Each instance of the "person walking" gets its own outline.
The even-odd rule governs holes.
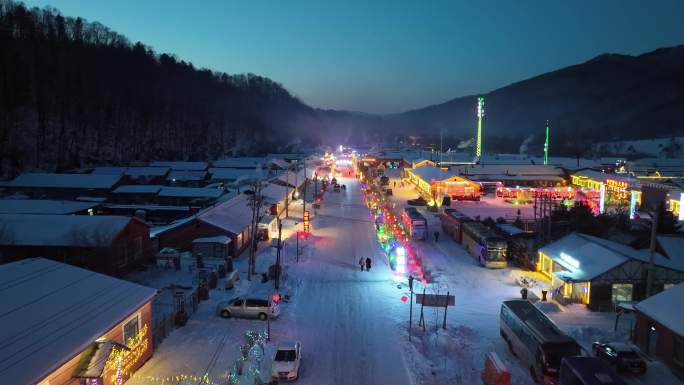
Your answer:
[[[372,262],[370,257],[367,257],[365,261],[366,269],[368,271],[370,271],[371,266]]]
[[[364,271],[364,259],[362,256],[359,261],[359,266],[360,264],[361,271]]]
[[[439,238],[439,231],[435,231],[434,234],[434,238],[436,243],[438,242]]]

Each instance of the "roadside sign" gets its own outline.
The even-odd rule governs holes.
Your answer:
[[[309,232],[310,230],[310,214],[308,210],[306,210],[305,212],[304,210],[303,221],[304,232]]]
[[[451,295],[427,294],[416,294],[416,303],[425,306],[432,307],[436,307],[455,306],[455,296]]]

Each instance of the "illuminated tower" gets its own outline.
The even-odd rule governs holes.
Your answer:
[[[544,145],[544,165],[547,165],[548,163],[549,140],[549,130],[550,130],[549,126],[549,122],[547,119],[546,124],[545,142]]]
[[[476,155],[479,159],[482,154],[482,122],[484,114],[484,96],[478,97],[477,112],[478,121],[477,132]]]

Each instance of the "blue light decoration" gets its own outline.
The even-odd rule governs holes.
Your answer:
[[[638,192],[633,190],[634,191],[631,191],[630,201],[629,218],[631,219],[635,219],[636,215],[637,205],[638,196]]]

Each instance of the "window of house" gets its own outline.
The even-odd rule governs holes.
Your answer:
[[[612,301],[614,304],[620,302],[628,302],[632,301],[633,295],[633,284],[627,284],[613,283],[612,286]]]
[[[130,340],[137,335],[140,328],[140,319],[139,314],[132,318],[123,325],[123,338],[124,344],[128,345]]]

